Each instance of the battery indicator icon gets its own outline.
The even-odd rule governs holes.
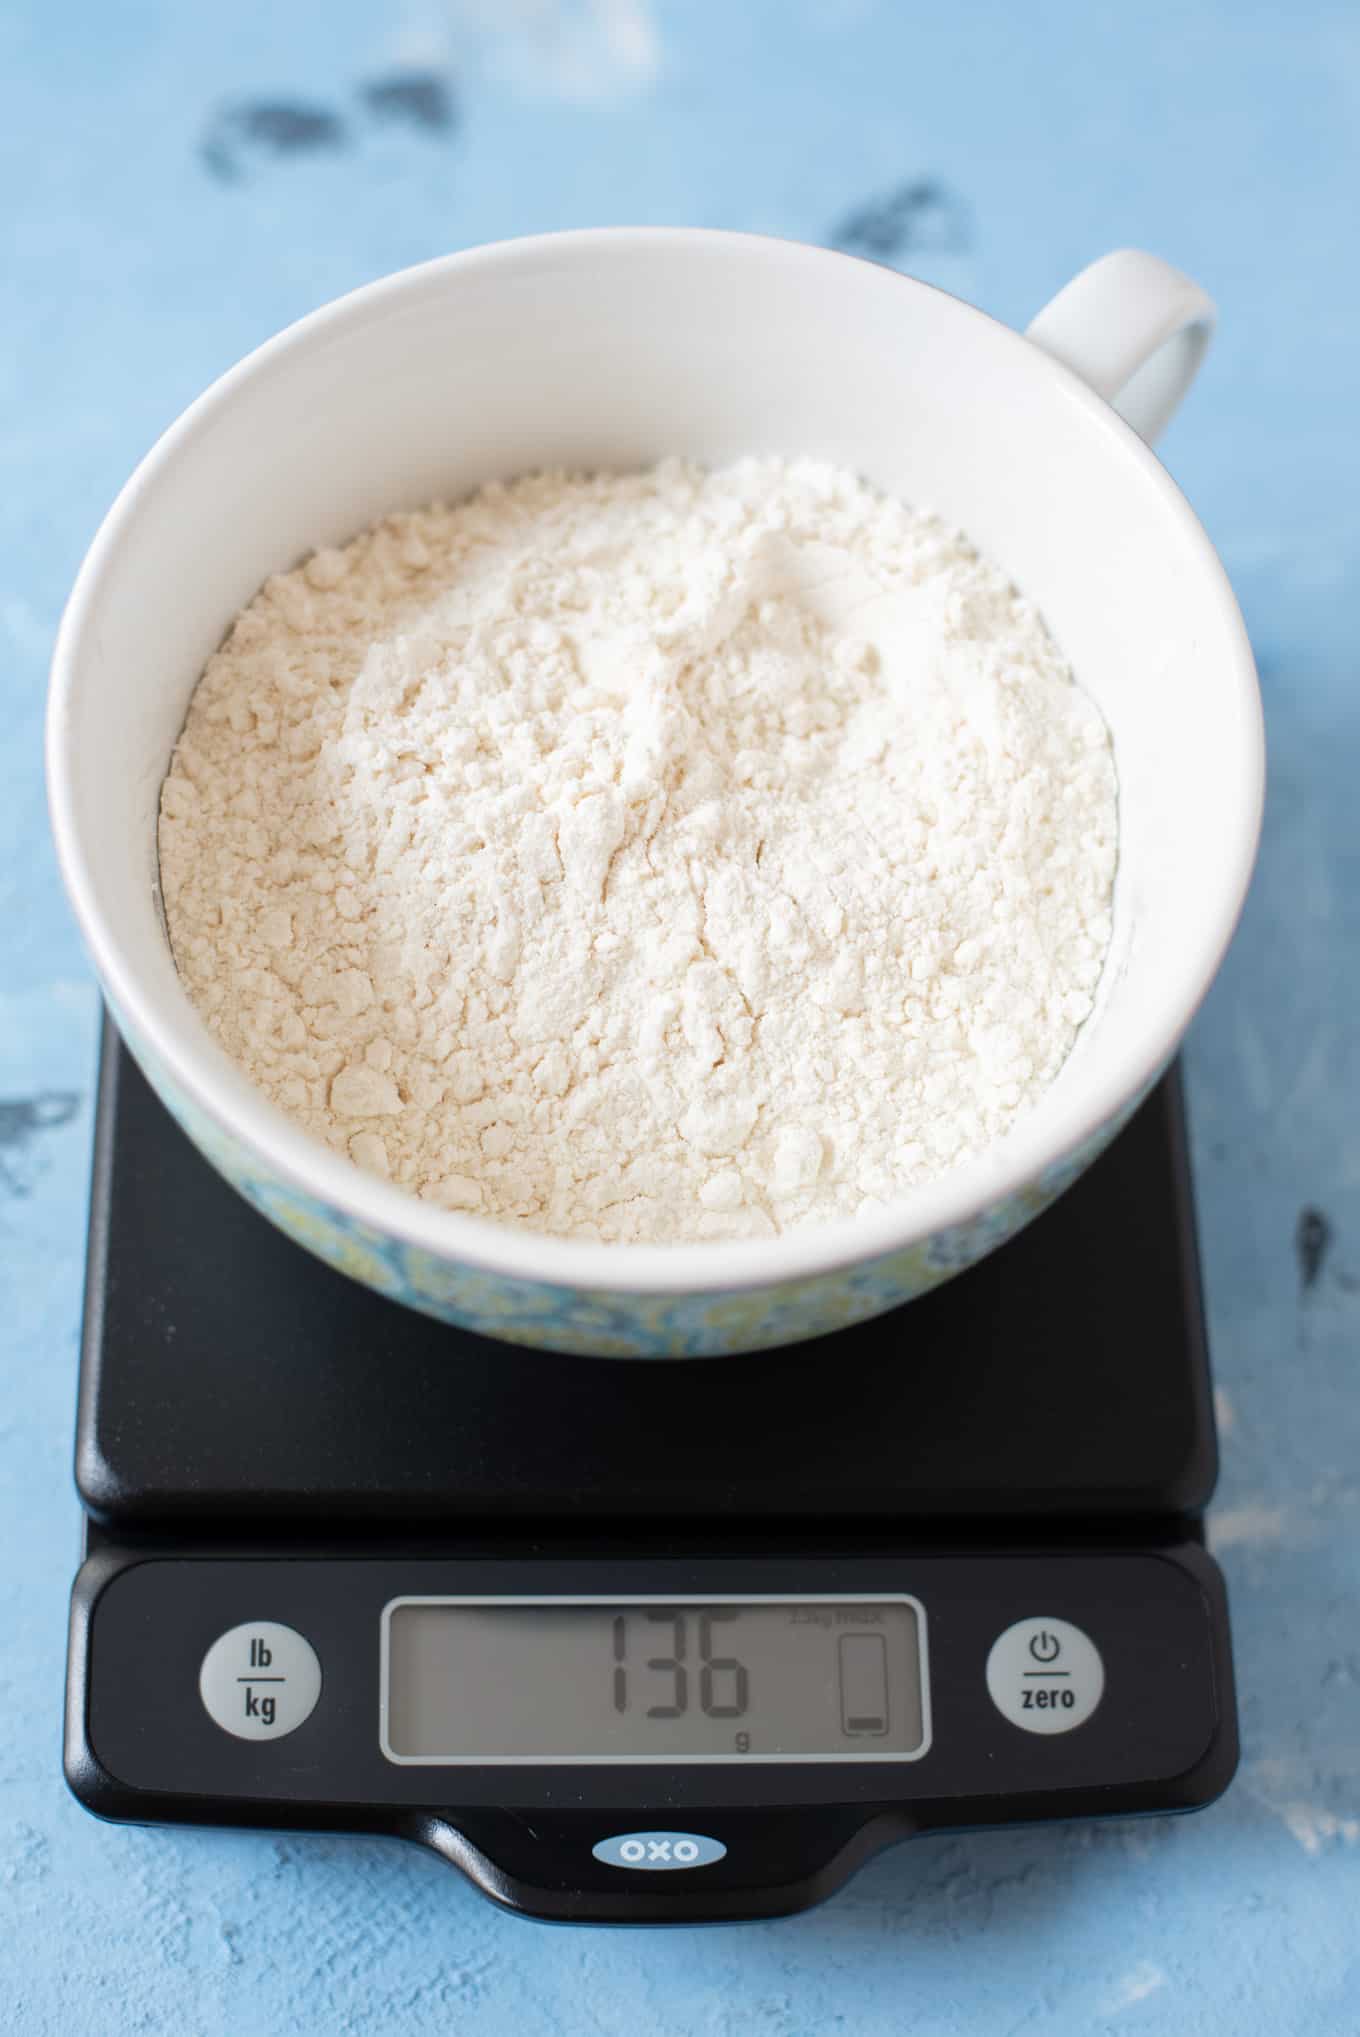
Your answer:
[[[881,1633],[863,1634],[850,1633],[839,1636],[839,1652],[842,1732],[848,1737],[883,1736],[888,1730],[888,1681],[885,1637]]]

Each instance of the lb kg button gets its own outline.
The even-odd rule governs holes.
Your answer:
[[[1002,1715],[1022,1730],[1043,1735],[1061,1734],[1080,1726],[1093,1714],[1103,1695],[1105,1677],[1102,1659],[1090,1637],[1069,1622],[1048,1616],[1034,1616],[1012,1624],[996,1639],[987,1658],[986,1679],[989,1696]]]
[[[204,1708],[219,1727],[235,1737],[248,1740],[271,1740],[290,1734],[310,1716],[318,1700],[322,1681],[319,1659],[307,1639],[288,1625],[266,1620],[244,1623],[222,1634],[205,1655],[200,1669],[199,1690]]]

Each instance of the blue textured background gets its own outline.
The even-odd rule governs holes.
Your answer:
[[[32,2037],[87,2033],[448,2032],[866,2033],[1341,2033],[1360,2029],[1360,1046],[1360,908],[1357,431],[1360,18],[1351,4],[1270,8],[1160,0],[1127,10],[1007,1],[930,9],[883,0],[576,0],[238,0],[228,6],[9,0],[0,13],[0,683],[5,717],[0,752],[0,1551],[0,2025]],[[58,1740],[66,1595],[79,1541],[69,1468],[96,1005],[48,848],[38,757],[45,668],[61,603],[99,515],[152,436],[242,351],[322,300],[398,265],[506,233],[623,220],[731,225],[820,240],[873,235],[885,257],[1021,322],[1077,267],[1112,244],[1142,243],[1190,269],[1221,301],[1222,337],[1164,451],[1235,577],[1261,661],[1273,752],[1262,865],[1240,939],[1190,1043],[1191,1098],[1225,1463],[1213,1534],[1233,1591],[1245,1742],[1242,1775],[1224,1802],[1197,1819],[919,1843],[882,1858],[828,1908],[797,1922],[700,1934],[550,1932],[500,1917],[435,1860],[394,1843],[103,1829],[64,1794]],[[426,81],[378,119],[368,87],[413,71]]]

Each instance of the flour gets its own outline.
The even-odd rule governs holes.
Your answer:
[[[266,584],[205,669],[162,793],[159,855],[168,929],[187,991],[226,1050],[294,1120],[360,1165],[441,1206],[583,1239],[666,1241],[758,1237],[883,1204],[1002,1138],[1056,1075],[1090,1006],[1109,941],[1117,794],[1108,734],[1031,607],[958,534],[819,463],[747,460],[712,474],[675,460],[628,477],[545,474],[398,517]]]

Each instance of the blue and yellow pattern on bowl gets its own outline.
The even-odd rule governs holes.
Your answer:
[[[722,1291],[645,1294],[568,1286],[496,1273],[409,1245],[263,1170],[258,1154],[188,1098],[120,1017],[120,1030],[147,1078],[191,1140],[225,1179],[287,1236],[341,1273],[414,1310],[494,1339],[582,1356],[632,1358],[713,1357],[780,1347],[857,1324],[918,1297],[977,1262],[1022,1229],[1072,1183],[1127,1121],[1141,1096],[1081,1147],[1051,1164],[1037,1180],[967,1221],[874,1259],[772,1285]]]

